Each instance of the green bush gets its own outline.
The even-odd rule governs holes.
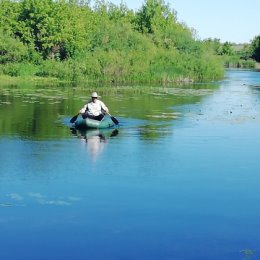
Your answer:
[[[20,77],[32,76],[36,75],[38,69],[35,65],[28,63],[9,63],[4,66],[2,66],[2,68],[3,74],[15,77],[21,76]]]
[[[0,62],[1,64],[5,64],[9,62],[22,62],[25,60],[28,55],[28,51],[27,47],[22,44],[18,39],[13,38],[10,36],[4,33],[0,29]]]

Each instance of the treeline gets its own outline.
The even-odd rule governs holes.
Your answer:
[[[215,80],[223,77],[224,69],[223,64],[225,53],[219,53],[216,41],[212,40],[201,41],[197,39],[194,31],[178,21],[176,12],[162,0],[145,0],[141,8],[135,12],[131,10],[124,4],[116,5],[103,1],[90,2],[82,0],[0,0],[0,74],[13,76],[48,77],[77,82],[81,81],[126,82],[159,82],[198,81]],[[225,47],[219,43],[221,48]]]
[[[242,67],[250,68],[254,68],[256,64],[256,62],[260,62],[260,36],[255,36],[253,40],[249,43],[239,44],[228,42],[221,43],[219,39],[208,39],[204,40],[205,44],[209,45],[211,49],[213,49],[215,54],[218,55],[222,56],[225,67],[235,67],[239,68]]]

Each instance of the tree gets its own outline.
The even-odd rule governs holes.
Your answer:
[[[216,38],[212,39],[213,38],[208,38],[203,41],[204,46],[209,50],[207,51],[213,51],[214,54],[218,55],[222,55],[222,44],[220,43],[220,39]]]
[[[4,64],[10,62],[22,62],[27,57],[28,53],[26,46],[25,46],[18,40],[1,31],[0,32],[0,64]]]
[[[252,53],[252,58],[256,60],[258,62],[260,62],[260,35],[258,36],[257,36],[253,39],[251,43]]]
[[[168,22],[171,22],[170,23],[175,20],[174,16],[170,9],[168,5],[165,4],[163,0],[146,0],[142,7],[141,8],[137,13],[135,22],[136,28],[139,32],[144,33],[152,34],[159,30],[165,31]]]
[[[230,56],[234,54],[233,48],[231,43],[227,42],[226,41],[223,45],[222,50],[222,54]]]

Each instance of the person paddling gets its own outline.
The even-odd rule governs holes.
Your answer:
[[[98,98],[97,92],[93,92],[91,96],[91,99],[88,103],[84,105],[84,107],[79,110],[79,115],[80,113],[83,119],[88,118],[100,121],[103,119],[104,115],[104,113],[109,115],[109,111],[106,105],[100,100]]]

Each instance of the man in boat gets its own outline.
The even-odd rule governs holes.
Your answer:
[[[100,100],[98,98],[97,92],[93,92],[91,96],[91,100],[86,104],[85,104],[83,108],[79,110],[79,114],[81,114],[83,119],[88,118],[100,121],[103,119],[104,115],[104,114],[109,113],[109,111],[106,105]]]

